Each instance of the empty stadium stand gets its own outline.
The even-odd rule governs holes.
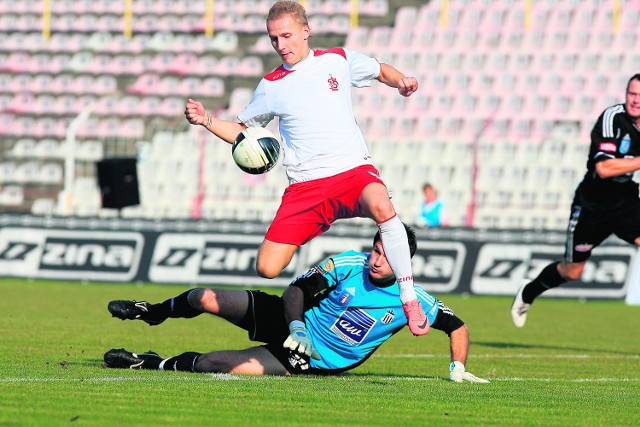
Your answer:
[[[340,45],[369,54],[420,79],[420,92],[406,99],[382,85],[353,90],[354,109],[375,161],[391,191],[397,211],[411,223],[417,214],[422,182],[433,182],[448,208],[452,225],[509,228],[563,228],[573,189],[584,173],[590,129],[601,110],[623,100],[626,79],[640,69],[640,55],[635,48],[640,37],[638,1],[586,0],[463,0],[457,1],[359,0],[358,27],[352,27],[351,0],[306,0],[316,48]],[[43,36],[42,2],[34,0],[0,0],[0,212],[28,212],[39,215],[104,215],[95,178],[95,162],[109,156],[138,156],[141,205],[123,210],[125,216],[216,219],[230,217],[268,222],[274,213],[287,182],[281,166],[261,177],[244,175],[231,161],[229,145],[186,124],[182,116],[185,98],[197,98],[222,117],[233,118],[248,101],[260,77],[278,63],[263,28],[270,0],[223,0],[214,2],[213,34],[207,38],[206,3],[183,0],[133,0],[132,37],[124,35],[125,2],[69,0],[51,2],[50,39]],[[89,116],[75,125],[78,115]]]

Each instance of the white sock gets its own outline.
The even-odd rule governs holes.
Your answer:
[[[411,256],[408,241],[408,237],[404,226],[398,216],[394,215],[392,218],[378,225],[379,230],[386,257],[394,273],[399,284],[401,302],[404,303],[417,299],[413,282]]]

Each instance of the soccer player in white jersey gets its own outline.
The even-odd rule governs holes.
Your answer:
[[[400,297],[413,335],[425,335],[429,329],[428,320],[414,290],[407,236],[390,200],[387,189],[374,167],[362,134],[355,120],[351,102],[351,87],[368,87],[374,79],[398,90],[401,96],[409,96],[417,90],[419,82],[413,77],[408,77],[389,65],[383,64],[368,56],[342,48],[336,48],[323,51],[310,49],[308,40],[311,34],[304,8],[296,1],[278,0],[272,6],[267,17],[267,29],[272,45],[284,63],[260,81],[249,104],[238,116],[238,122],[219,119],[208,114],[201,103],[190,99],[186,105],[185,116],[191,124],[203,126],[223,140],[232,143],[240,132],[248,126],[265,126],[277,115],[284,149],[284,165],[290,184],[283,195],[282,202],[258,252],[256,268],[259,275],[268,278],[276,277],[290,262],[297,248],[326,231],[335,220],[343,218],[366,217],[373,219],[379,228],[387,255],[401,287]]]
[[[220,317],[247,331],[250,339],[266,344],[239,350],[224,350],[207,353],[187,352],[166,359],[153,352],[133,353],[121,348],[108,350],[104,356],[105,364],[110,368],[144,369],[265,375],[295,375],[300,374],[333,375],[353,369],[362,364],[386,341],[405,326],[406,322],[399,297],[399,287],[388,261],[378,233],[374,236],[372,253],[349,251],[332,256],[294,280],[281,297],[254,290],[192,289],[158,304],[151,304],[145,301],[117,300],[109,302],[108,309],[113,316],[125,320],[140,320],[152,325],[157,325],[170,318],[192,318],[205,312]],[[467,326],[451,309],[416,285],[416,293],[424,305],[433,328],[448,334],[450,343],[449,379],[456,382],[488,383],[466,370],[469,343]],[[408,227],[406,231],[411,256],[415,253],[417,246],[414,232]]]

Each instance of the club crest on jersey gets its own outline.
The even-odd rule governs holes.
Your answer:
[[[631,140],[630,142],[630,137],[627,133],[622,139],[620,145],[619,152],[622,154],[626,154],[629,152]]]
[[[395,316],[395,312],[393,310],[389,309],[382,318],[381,321],[384,324],[390,324],[393,320]]]
[[[364,339],[376,323],[376,319],[372,318],[369,314],[358,308],[349,308],[344,311],[330,329],[342,340],[352,345],[356,345],[364,340]]]
[[[332,271],[335,267],[333,261],[334,260],[329,259],[322,265],[321,269],[326,273],[328,273]]]
[[[348,302],[352,300],[352,299],[355,295],[356,291],[355,287],[350,287],[345,289],[345,290],[341,292],[338,298],[340,304],[343,305],[347,305]]]
[[[334,91],[338,91],[339,87],[339,83],[337,79],[330,74],[328,81],[330,90]]]
[[[338,300],[341,305],[347,305],[350,300],[352,299],[353,295],[346,291],[344,291],[339,295]]]

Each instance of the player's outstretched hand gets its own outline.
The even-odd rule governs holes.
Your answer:
[[[187,120],[190,124],[197,125],[201,125],[205,123],[206,117],[206,111],[202,103],[191,99],[188,99],[185,109],[185,116]]]
[[[290,323],[290,335],[285,341],[283,345],[284,348],[288,348],[301,354],[304,354],[319,361],[322,358],[314,347],[309,337],[304,323],[300,321],[295,320]]]
[[[467,371],[462,363],[456,361],[451,364],[450,371],[450,380],[454,382],[460,383],[464,382],[479,383],[489,383],[489,381],[485,379],[479,378]]]
[[[401,95],[407,97],[417,91],[418,87],[418,82],[416,78],[412,77],[403,77],[398,83],[398,90]]]

